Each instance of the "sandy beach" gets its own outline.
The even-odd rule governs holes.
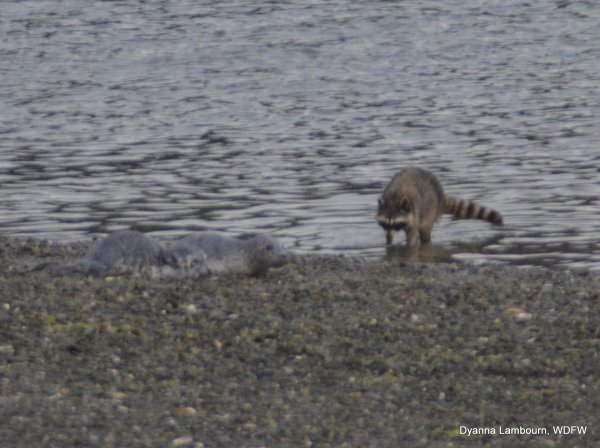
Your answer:
[[[136,275],[100,278],[82,276],[56,277],[30,268],[42,262],[77,257],[85,252],[86,244],[61,245],[39,242],[2,239],[0,246],[0,439],[6,447],[265,447],[531,446],[538,447],[591,446],[600,442],[600,327],[600,275],[592,272],[493,265],[481,267],[455,263],[413,263],[395,259],[375,261],[336,256],[305,256],[258,277],[224,276],[204,279],[163,281]]]

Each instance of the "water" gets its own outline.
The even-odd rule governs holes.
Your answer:
[[[453,251],[454,257],[478,263],[495,262],[600,267],[600,162],[598,113],[600,105],[600,3],[589,1],[502,2],[426,1],[314,1],[310,2],[202,1],[95,2],[91,1],[3,1],[0,16],[0,182],[0,230],[3,234],[72,240],[129,227],[168,238],[199,229],[272,233],[299,252],[358,253],[375,257],[384,254],[384,236],[374,220],[377,196],[399,167],[414,165],[434,170],[449,194],[471,199],[502,211],[506,225],[497,230],[486,223],[442,220],[432,233],[435,244]]]

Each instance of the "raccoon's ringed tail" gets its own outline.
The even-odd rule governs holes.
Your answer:
[[[503,225],[503,219],[501,214],[495,210],[479,205],[470,201],[448,196],[444,199],[444,209],[443,213],[450,214],[459,219],[478,219],[486,221],[498,225]]]

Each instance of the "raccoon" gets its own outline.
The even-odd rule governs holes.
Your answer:
[[[422,245],[431,242],[431,230],[441,214],[450,214],[459,219],[479,219],[487,221],[493,224],[501,225],[503,221],[501,214],[496,211],[469,201],[445,196],[441,185],[437,178],[429,171],[419,168],[405,168],[395,175],[387,186],[378,202],[378,210],[376,218],[380,226],[384,229],[386,236],[386,244],[391,246],[396,232],[403,230],[406,234],[407,246],[412,247],[418,245],[419,239]]]

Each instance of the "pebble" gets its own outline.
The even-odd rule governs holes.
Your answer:
[[[181,407],[176,410],[176,413],[181,416],[193,416],[197,415],[197,413],[196,409],[192,407],[187,406],[185,407]]]
[[[6,354],[10,355],[14,354],[14,348],[12,344],[3,344],[5,345],[0,345],[0,354]]]
[[[173,440],[172,440],[169,446],[172,448],[176,448],[181,447],[188,445],[191,445],[193,442],[193,437],[189,436],[181,436],[177,438]]]
[[[510,317],[511,317],[518,322],[525,322],[531,320],[533,316],[533,314],[524,310],[523,308],[517,307],[510,307],[505,310],[505,313]]]
[[[185,304],[183,308],[187,315],[193,315],[198,313],[198,310],[195,304],[190,304],[192,303],[186,305]]]

